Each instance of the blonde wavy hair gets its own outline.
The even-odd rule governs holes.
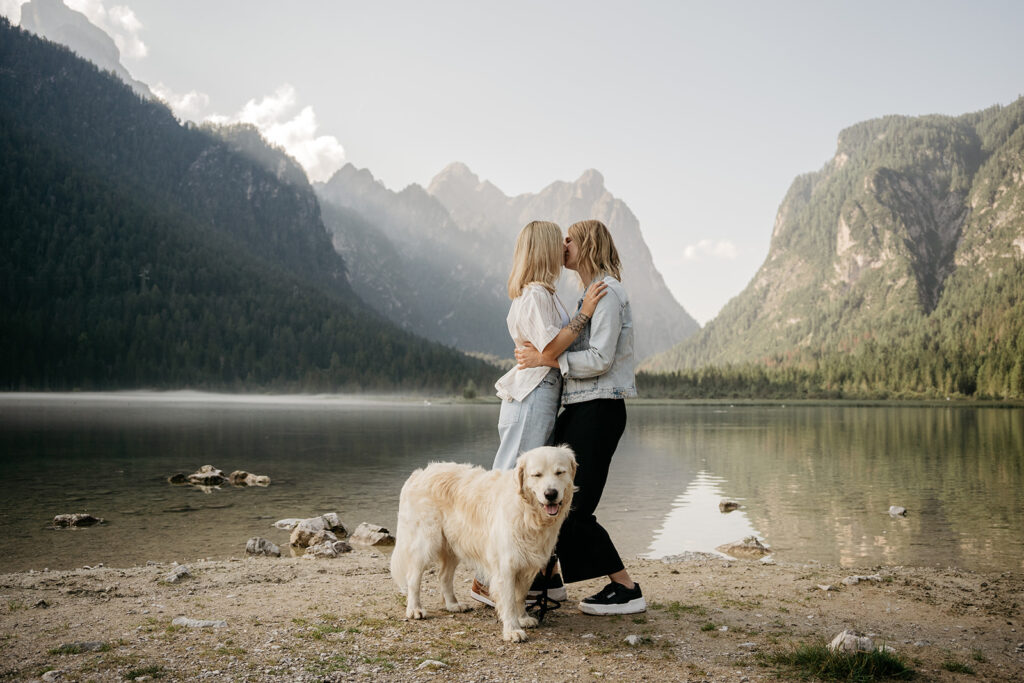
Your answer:
[[[517,238],[514,251],[512,268],[507,283],[509,299],[514,299],[520,295],[527,284],[537,282],[553,293],[563,264],[564,247],[561,228],[555,223],[544,221],[532,221],[521,230]]]
[[[568,229],[568,235],[576,245],[578,251],[577,265],[583,264],[585,270],[589,271],[592,277],[600,277],[604,275],[610,275],[621,282],[622,265],[616,247],[608,229],[603,223],[597,220],[591,219],[574,223]],[[585,286],[589,283],[580,283]]]

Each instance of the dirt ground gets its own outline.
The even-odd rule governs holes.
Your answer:
[[[192,576],[173,584],[162,580],[174,568],[167,563],[127,568],[100,567],[0,575],[0,680],[218,680],[619,681],[752,681],[788,679],[795,673],[761,663],[759,656],[795,644],[826,641],[845,628],[857,629],[892,647],[917,671],[919,680],[1024,680],[1024,632],[1021,628],[1022,576],[1015,574],[980,575],[961,571],[895,567],[848,568],[777,564],[694,556],[671,562],[633,559],[627,566],[643,589],[650,608],[642,615],[595,617],[580,614],[574,604],[604,584],[597,580],[569,586],[569,599],[521,644],[504,643],[493,611],[468,599],[470,572],[460,567],[456,592],[475,609],[457,615],[444,612],[434,575],[425,581],[426,620],[405,621],[403,601],[390,579],[386,552],[358,550],[335,559],[257,558],[186,562]],[[224,620],[225,626],[199,628],[171,624],[179,616],[202,620]],[[844,586],[844,577],[877,574],[880,579]],[[966,667],[975,673],[949,671]]]

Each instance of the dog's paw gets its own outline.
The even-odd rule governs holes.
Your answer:
[[[536,627],[539,623],[538,619],[532,616],[525,616],[519,618],[520,625],[524,628],[532,628]]]
[[[460,612],[466,612],[472,610],[471,606],[460,602],[456,602],[454,603],[446,603],[446,610],[453,613]]]
[[[406,618],[408,619],[419,620],[425,618],[425,611],[421,608],[415,608],[407,607],[406,612]]]
[[[503,640],[511,642],[525,642],[528,638],[526,632],[522,629],[509,629],[505,628],[503,632]]]

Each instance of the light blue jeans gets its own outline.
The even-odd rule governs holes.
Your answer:
[[[557,413],[559,409],[562,389],[562,379],[559,369],[553,367],[539,384],[522,401],[512,400],[502,400],[498,423],[498,430],[501,442],[493,462],[492,468],[505,470],[514,468],[520,453],[542,446],[550,445]]]

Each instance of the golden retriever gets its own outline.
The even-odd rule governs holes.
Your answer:
[[[451,463],[433,463],[412,473],[401,490],[395,548],[391,560],[391,575],[401,591],[407,594],[406,618],[421,619],[426,615],[420,601],[421,576],[436,563],[446,610],[456,613],[470,609],[454,597],[453,577],[461,560],[483,571],[490,579],[489,591],[503,626],[503,639],[517,643],[527,639],[524,629],[536,626],[538,621],[525,613],[525,596],[537,573],[543,569],[554,548],[560,528],[569,511],[574,490],[573,481],[577,466],[572,450],[566,446],[537,448],[522,454],[513,470],[486,470],[475,466]]]

